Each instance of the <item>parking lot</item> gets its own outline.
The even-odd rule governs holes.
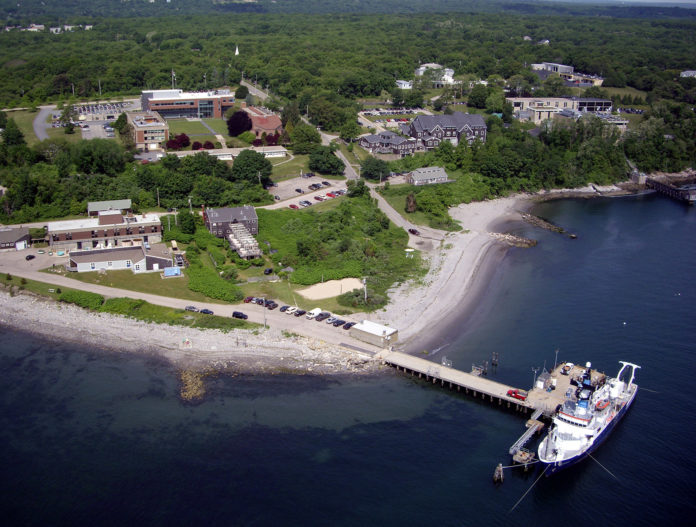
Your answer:
[[[276,186],[269,188],[268,191],[272,196],[279,196],[275,204],[264,208],[274,209],[279,208],[288,207],[292,204],[302,208],[300,201],[306,200],[312,203],[318,203],[317,196],[325,199],[326,194],[335,191],[345,191],[346,185],[345,180],[327,180],[318,175],[310,177],[298,177],[291,179],[278,182]],[[314,184],[318,184],[322,187],[315,190],[308,188]],[[328,185],[322,185],[323,180],[330,184]],[[298,188],[303,192],[296,192]]]

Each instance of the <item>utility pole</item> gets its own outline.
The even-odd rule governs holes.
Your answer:
[[[159,189],[157,186],[157,205],[159,209],[160,207],[160,200],[159,193]]]
[[[260,186],[261,184],[261,180],[260,171],[257,171],[257,175],[259,183]]]
[[[101,98],[102,92],[101,83],[100,79],[98,79],[99,91],[99,95]]]
[[[366,278],[363,278],[364,294],[364,299],[366,305],[367,303],[367,291],[366,282]]]

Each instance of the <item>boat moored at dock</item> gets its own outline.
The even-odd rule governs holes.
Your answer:
[[[634,400],[638,387],[634,382],[635,375],[638,365],[621,361],[622,366],[615,378],[609,378],[592,370],[589,362],[585,369],[578,377],[572,379],[571,384],[566,393],[566,398],[554,416],[552,427],[538,448],[538,459],[548,466],[545,474],[549,475],[580,461],[592,453],[607,436],[624,415]]]

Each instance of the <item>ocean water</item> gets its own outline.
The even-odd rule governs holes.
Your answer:
[[[488,371],[492,378],[524,388],[531,386],[535,369],[562,360],[593,363],[593,367],[615,374],[620,359],[641,364],[638,381],[642,389],[629,413],[592,459],[550,478],[537,479],[540,471],[507,471],[503,485],[491,483],[496,463],[508,464],[507,450],[525,428],[522,416],[387,370],[370,378],[294,376],[219,376],[208,381],[209,397],[197,406],[179,401],[176,373],[166,362],[49,342],[0,327],[0,511],[5,525],[442,525],[583,525],[610,522],[620,525],[684,525],[695,515],[696,477],[693,467],[694,410],[692,372],[694,345],[693,315],[696,310],[696,210],[656,195],[639,197],[559,201],[540,205],[535,212],[579,235],[576,239],[520,225],[518,233],[540,240],[537,248],[510,250],[495,273],[477,309],[457,334],[442,336],[442,349],[430,357],[438,362],[443,355],[465,371],[499,353],[499,366]]]

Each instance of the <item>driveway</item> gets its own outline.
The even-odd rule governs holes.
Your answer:
[[[33,121],[33,131],[37,138],[41,141],[48,139],[47,129],[52,126],[47,121],[50,114],[57,109],[55,105],[51,105],[49,106],[41,106],[39,111]]]

